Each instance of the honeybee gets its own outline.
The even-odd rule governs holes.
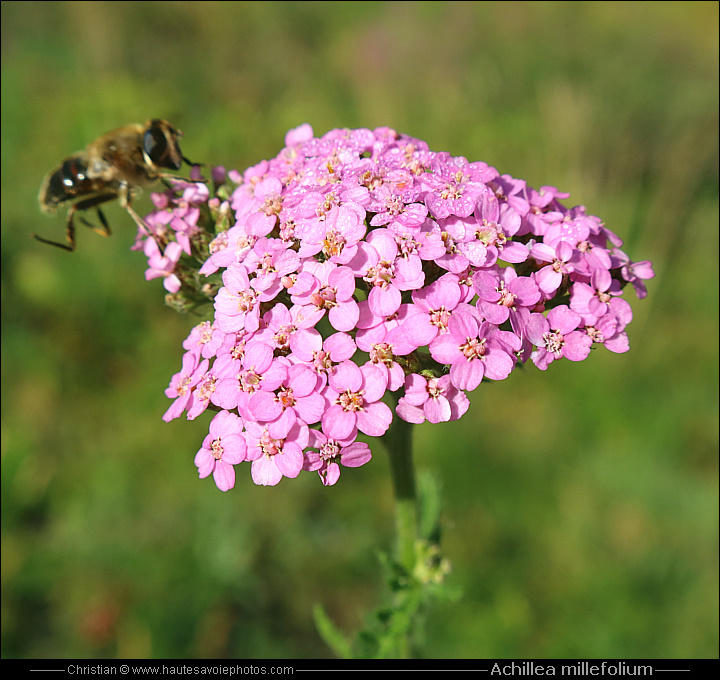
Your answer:
[[[81,217],[82,223],[103,236],[111,236],[111,229],[99,205],[117,199],[139,226],[145,224],[130,205],[133,195],[140,189],[148,186],[165,177],[175,177],[162,170],[179,171],[183,162],[192,165],[182,154],[179,144],[183,132],[164,120],[152,119],[143,124],[132,124],[109,132],[90,143],[85,150],[73,154],[65,159],[45,177],[38,197],[41,211],[53,215],[61,205],[75,201],[67,213],[66,244],[48,240],[33,234],[38,241],[72,251],[76,248],[74,219],[75,213],[95,208],[101,225],[94,225]]]

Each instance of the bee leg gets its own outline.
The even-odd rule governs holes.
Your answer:
[[[131,206],[132,194],[127,193],[120,196],[120,205],[125,209],[136,224],[142,234],[151,236],[161,250],[163,250],[164,246],[160,241],[154,229],[149,226],[145,221]]]
[[[83,224],[100,235],[107,237],[112,235],[112,231],[102,210],[98,207],[96,210],[98,217],[101,223],[101,226],[97,226],[81,216],[79,219]]]
[[[140,215],[130,206],[128,201],[124,206],[126,210],[143,234],[148,234],[156,243],[162,252],[167,244],[168,243],[163,243],[160,237],[159,238],[154,229],[150,227]]]
[[[96,210],[99,219],[102,225],[103,234],[108,237],[112,235],[112,231],[108,222],[102,210],[98,207]]]
[[[203,178],[195,179],[190,179],[177,175],[166,173],[162,173],[158,175],[161,182],[169,189],[175,191],[179,190],[177,184],[173,184],[173,182],[180,183],[186,185],[201,183],[203,184],[207,184],[208,180]],[[196,163],[194,166],[202,167],[205,165]]]
[[[131,206],[132,195],[127,189],[120,195],[119,199],[120,205],[125,209],[136,224],[142,233],[153,235],[153,231],[149,226],[137,213]]]
[[[138,227],[148,234],[152,234],[153,230],[149,226],[128,203],[125,208],[128,213],[134,221]]]
[[[67,237],[68,243],[66,244],[61,243],[45,239],[33,233],[32,236],[34,238],[38,241],[42,243],[54,246],[61,248],[70,252],[74,251],[76,246],[75,242],[74,233],[74,227],[70,231],[70,227],[68,227]]]
[[[42,243],[59,247],[70,252],[74,251],[76,247],[74,218],[76,211],[84,211],[117,198],[117,193],[106,193],[86,199],[75,204],[67,211],[66,234],[67,245],[57,242],[42,238],[36,234],[31,234],[35,239]],[[105,236],[109,236],[111,232],[110,228],[104,216],[98,208],[98,212],[101,217],[103,228],[98,227],[89,223],[81,217],[81,221],[87,226],[97,232]]]
[[[36,234],[31,234],[35,239],[42,243],[55,246],[63,249],[69,252],[73,252],[76,248],[74,217],[76,206],[74,206],[67,212],[66,231],[66,236],[67,244],[64,244],[42,238]]]
[[[112,232],[104,214],[99,207],[102,204],[117,199],[118,197],[117,193],[107,193],[80,201],[73,205],[68,212],[68,236],[71,231],[74,235],[74,227],[73,223],[75,212],[80,212],[95,208],[101,222],[101,226],[94,225],[81,216],[80,219],[83,224],[97,233],[105,237],[110,236]]]

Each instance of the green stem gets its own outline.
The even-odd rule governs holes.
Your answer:
[[[414,467],[412,457],[412,425],[395,415],[392,425],[383,437],[384,442],[389,454],[391,471],[396,505],[397,556],[399,561],[411,576],[416,562],[415,546],[417,538],[417,502]]]
[[[399,627],[393,635],[387,638],[386,643],[395,647],[398,658],[410,658],[412,620],[415,615],[419,601],[420,592],[414,585],[414,573],[417,559],[416,548],[418,529],[418,517],[415,475],[412,456],[412,425],[395,415],[391,426],[382,438],[388,451],[395,498],[395,515],[397,539],[397,549],[396,558],[407,574],[409,588],[397,593],[395,623]],[[384,658],[388,650],[381,650],[381,658]],[[398,396],[392,395],[395,402]]]

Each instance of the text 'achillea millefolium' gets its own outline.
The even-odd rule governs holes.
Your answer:
[[[235,486],[235,466],[248,460],[255,484],[273,485],[304,470],[317,471],[326,486],[337,482],[341,466],[358,467],[372,459],[368,444],[356,441],[358,435],[383,436],[396,416],[412,423],[453,421],[469,410],[468,394],[484,380],[502,380],[528,359],[543,371],[555,360],[583,361],[595,344],[617,353],[629,350],[626,328],[632,317],[630,305],[620,296],[630,282],[640,299],[647,294],[643,281],[654,276],[650,262],[633,262],[620,248],[622,241],[580,205],[569,209],[560,202],[569,196],[548,185],[536,190],[482,162],[430,151],[426,143],[388,129],[334,130],[317,139],[306,124],[290,132],[278,157],[240,172],[212,171],[218,195],[211,197],[208,183],[184,183],[153,197],[157,209],[145,218],[151,234],[141,228],[136,246],[148,256],[147,278],[161,277],[175,304],[191,304],[194,295],[213,300],[214,317],[197,325],[185,341],[182,370],[174,376],[165,394],[174,400],[163,419],[195,418],[208,408],[216,412],[195,461],[200,477],[212,476],[223,492]],[[400,395],[394,412],[383,399],[388,391]]]

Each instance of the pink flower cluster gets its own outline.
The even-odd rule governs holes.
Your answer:
[[[595,343],[617,353],[629,350],[626,329],[633,313],[621,294],[629,282],[641,299],[647,294],[643,281],[654,276],[649,262],[634,263],[620,248],[622,241],[582,207],[567,208],[560,202],[569,196],[548,185],[537,190],[485,164],[430,151],[426,143],[387,129],[334,130],[317,139],[307,124],[288,133],[285,147],[275,159],[227,175],[236,187],[212,199],[206,183],[192,184],[153,197],[157,209],[146,218],[149,233],[141,233],[137,245],[149,258],[148,278],[162,276],[170,293],[179,291],[187,277],[179,274],[178,264],[196,259],[200,275],[218,281],[213,291],[214,317],[197,325],[184,343],[182,370],[174,376],[165,394],[174,401],[163,417],[167,422],[185,412],[190,420],[209,408],[217,412],[195,460],[201,478],[211,475],[223,492],[235,486],[235,465],[248,460],[256,484],[273,485],[304,470],[317,471],[324,485],[336,483],[342,466],[358,467],[372,458],[368,444],[357,441],[358,433],[377,437],[389,430],[394,414],[383,397],[397,392],[395,414],[410,423],[443,422],[460,418],[469,408],[468,393],[484,380],[502,380],[528,358],[543,371],[555,360],[583,361]],[[213,216],[209,228],[200,226],[202,211]],[[214,180],[224,179],[224,171],[215,169]]]

